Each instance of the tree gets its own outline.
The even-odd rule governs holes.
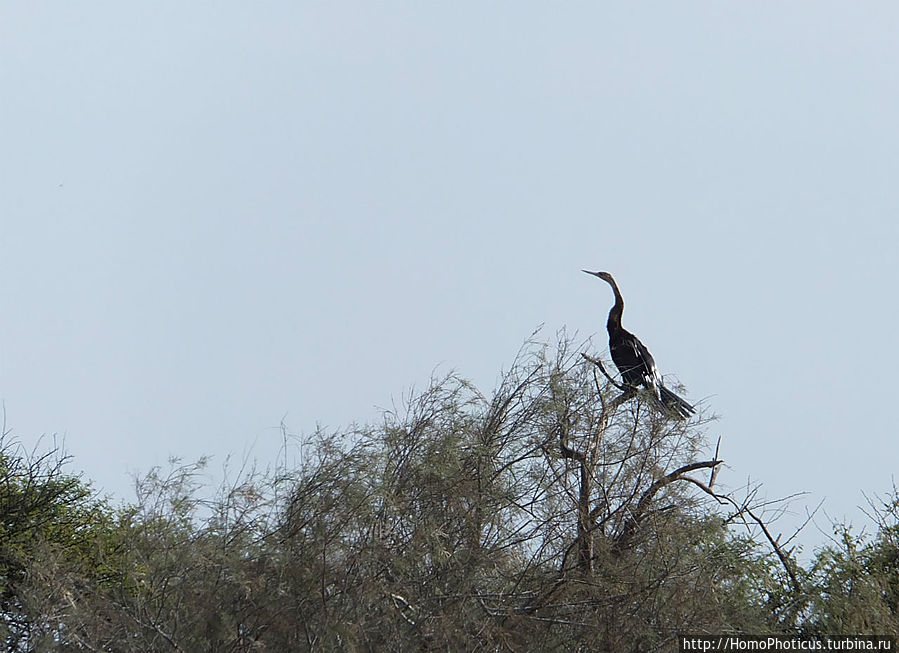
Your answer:
[[[813,634],[844,633],[877,634],[899,636],[899,493],[894,486],[890,497],[878,503],[869,499],[870,516],[878,528],[876,535],[855,534],[848,524],[834,524],[834,543],[818,552],[809,574],[813,584],[806,622],[806,631]]]
[[[23,616],[19,650],[185,651],[314,651],[443,650],[500,651],[675,650],[678,633],[731,632],[803,632],[837,610],[817,597],[813,577],[800,569],[786,545],[770,535],[763,505],[755,504],[755,492],[724,493],[715,479],[722,462],[706,431],[713,420],[702,413],[688,422],[669,420],[634,390],[617,385],[600,359],[584,354],[563,335],[554,343],[527,342],[494,391],[486,395],[457,374],[446,375],[384,415],[383,423],[296,439],[298,463],[268,470],[242,469],[212,497],[204,497],[203,462],[152,470],[138,482],[138,502],[113,512],[74,485],[50,502],[75,524],[64,538],[37,528],[33,546],[20,550],[20,581],[5,613]],[[866,569],[892,569],[886,546]]]
[[[26,453],[4,427],[0,442],[0,636],[8,650],[31,650],[52,641],[65,617],[68,599],[67,577],[75,573],[85,573],[100,579],[110,571],[99,562],[105,555],[111,521],[108,506],[95,498],[89,485],[64,470],[68,459],[56,444],[41,454],[37,449]]]
[[[563,337],[554,347],[530,342],[489,398],[454,374],[434,382],[428,390],[408,401],[405,414],[390,413],[381,427],[321,439],[305,467],[299,471],[281,530],[292,562],[286,590],[302,615],[305,632],[290,645],[377,648],[390,643],[401,648],[493,649],[526,645],[546,650],[628,646],[641,650],[670,649],[678,632],[737,629],[743,626],[788,627],[768,602],[775,584],[785,594],[783,578],[770,579],[770,558],[752,539],[734,537],[727,527],[752,509],[730,498],[730,513],[718,512],[722,497],[688,474],[716,467],[719,461],[700,459],[707,419],[673,423],[648,408],[639,397],[600,378]],[[746,574],[766,571],[767,586],[746,581]]]

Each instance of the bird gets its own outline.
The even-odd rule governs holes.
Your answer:
[[[639,338],[622,327],[621,320],[624,308],[624,301],[617,284],[611,274],[602,271],[598,272],[582,270],[607,282],[612,288],[615,298],[615,302],[608,315],[607,324],[610,354],[626,386],[633,388],[642,386],[652,393],[653,397],[661,404],[672,417],[681,420],[687,419],[695,413],[694,407],[665,386],[652,355]]]

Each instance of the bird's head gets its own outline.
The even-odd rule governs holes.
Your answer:
[[[585,270],[581,270],[586,273],[597,277],[607,282],[607,283],[614,284],[614,280],[612,276],[608,272],[600,271],[596,272]]]

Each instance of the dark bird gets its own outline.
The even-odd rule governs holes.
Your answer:
[[[665,387],[654,360],[649,351],[637,337],[622,327],[621,320],[624,308],[624,301],[615,280],[608,272],[594,272],[582,270],[588,274],[598,277],[611,285],[615,298],[615,302],[608,315],[607,328],[609,335],[609,346],[612,359],[619,371],[625,384],[634,388],[641,386],[652,392],[655,397],[674,418],[686,419],[695,413],[695,408],[680,397]]]

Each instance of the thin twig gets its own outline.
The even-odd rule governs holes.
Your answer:
[[[710,489],[713,488],[720,467],[721,466],[717,465],[712,468],[708,485]],[[717,441],[715,453],[713,457],[715,460],[719,460],[719,456],[721,440],[721,436],[719,436]]]

